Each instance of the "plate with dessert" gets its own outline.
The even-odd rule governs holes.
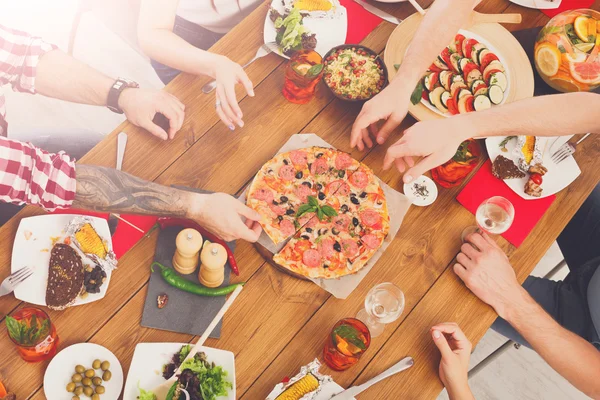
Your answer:
[[[526,200],[532,200],[547,197],[559,192],[572,183],[582,172],[572,155],[557,165],[552,160],[552,155],[561,145],[569,141],[572,135],[555,138],[551,137],[523,136],[491,137],[486,139],[486,145],[489,156],[492,161],[492,171],[494,176],[503,180],[513,191]]]

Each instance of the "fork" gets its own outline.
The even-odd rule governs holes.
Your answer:
[[[12,274],[5,279],[0,286],[0,297],[8,294],[14,291],[17,286],[21,283],[27,279],[33,274],[33,270],[29,267],[23,267]]]
[[[257,52],[255,56],[248,62],[241,67],[244,69],[258,59],[263,57],[278,49],[278,48],[275,42],[267,42],[260,47]],[[203,86],[201,90],[204,94],[208,94],[215,90],[217,82],[214,80]]]
[[[568,142],[559,147],[557,151],[552,155],[552,161],[556,164],[558,164],[574,154],[576,150],[576,146],[589,136],[592,133],[588,133],[574,144]]]

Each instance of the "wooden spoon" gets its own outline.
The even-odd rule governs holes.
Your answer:
[[[225,303],[222,308],[217,314],[212,321],[198,341],[191,350],[187,357],[185,358],[184,362],[192,357],[199,352],[204,343],[212,332],[241,291],[244,286],[239,285],[232,293]],[[177,380],[177,374],[181,372],[181,365],[170,378],[162,384],[151,391],[156,395],[158,400],[166,400],[166,397],[170,389]]]

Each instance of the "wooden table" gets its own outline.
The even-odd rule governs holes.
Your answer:
[[[237,396],[243,399],[262,399],[282,377],[295,374],[301,366],[320,356],[326,333],[337,320],[357,314],[370,287],[388,280],[402,288],[406,296],[406,309],[399,320],[387,326],[383,334],[372,341],[371,346],[357,365],[343,373],[333,373],[334,379],[344,387],[365,381],[409,354],[417,361],[412,369],[380,383],[361,395],[361,399],[433,399],[443,387],[437,376],[438,355],[427,330],[437,322],[457,321],[475,344],[480,339],[496,317],[495,312],[472,295],[448,267],[459,250],[461,230],[472,223],[475,217],[454,200],[461,187],[441,191],[435,205],[425,208],[411,207],[398,235],[373,270],[346,301],[338,300],[311,283],[290,277],[267,265],[250,244],[240,242],[236,250],[242,280],[248,282],[240,297],[225,317],[221,340],[208,340],[208,346],[230,350],[236,354]],[[219,122],[214,111],[214,97],[202,94],[200,88],[209,80],[182,74],[166,88],[187,104],[185,124],[173,142],[161,142],[126,122],[121,125],[87,155],[81,162],[113,167],[116,154],[116,133],[126,131],[130,138],[122,170],[149,180],[238,194],[265,161],[271,158],[290,135],[300,132],[314,132],[339,149],[350,152],[348,133],[361,106],[338,101],[321,86],[314,101],[301,106],[288,103],[281,94],[284,60],[273,53],[250,66],[247,72],[256,86],[256,98],[244,97],[239,89],[246,127],[232,132]],[[120,359],[126,375],[135,345],[140,342],[194,342],[197,338],[188,335],[143,328],[140,323],[157,233],[141,241],[122,258],[105,299],[88,305],[50,313],[61,339],[61,347],[88,341],[106,346]],[[528,275],[596,184],[600,176],[600,138],[589,138],[578,150],[576,158],[583,172],[575,182],[560,193],[550,209],[520,248],[516,249],[499,237],[499,242],[509,255],[521,281]],[[44,399],[42,384],[46,363],[28,365],[18,358],[3,326],[0,331],[0,379],[21,398]],[[260,7],[216,45],[213,50],[241,63],[251,59],[262,40],[262,24],[268,9],[266,4]],[[12,244],[20,218],[44,213],[29,206],[0,229],[0,276],[9,275]],[[485,0],[478,10],[487,13],[518,12],[523,13],[523,23],[508,29],[519,29],[542,25],[548,20],[542,13],[512,5],[505,0]],[[382,171],[381,165],[386,145],[364,153],[353,151],[353,156],[366,162],[382,179],[395,188],[401,188],[401,176],[395,171]],[[394,26],[384,21],[362,43],[381,52]],[[377,5],[403,19],[415,11],[408,3]],[[22,304],[11,295],[0,298],[0,321]],[[402,125],[402,130],[415,122],[409,116]]]

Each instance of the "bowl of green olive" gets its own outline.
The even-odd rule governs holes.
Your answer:
[[[121,366],[114,354],[107,349],[99,345],[90,343],[81,343],[66,348],[56,355],[47,367],[44,378],[44,392],[47,398],[52,399],[56,398],[76,400],[110,400],[118,398],[123,385],[123,375]]]

